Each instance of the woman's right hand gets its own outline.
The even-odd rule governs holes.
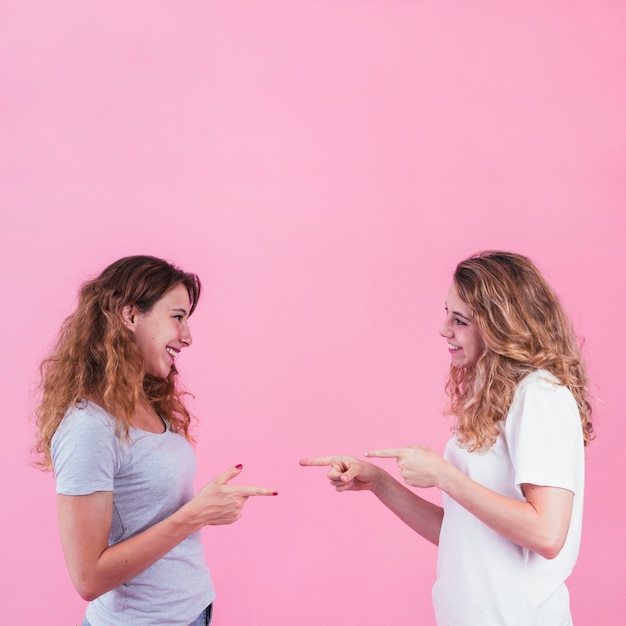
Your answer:
[[[328,477],[332,486],[339,492],[353,490],[353,491],[368,490],[374,493],[378,499],[412,529],[433,543],[437,545],[443,518],[443,508],[421,498],[401,484],[383,469],[369,462],[348,455],[335,455],[322,457],[305,458],[300,460],[301,466],[330,466]]]
[[[243,466],[237,465],[227,469],[201,488],[197,495],[184,508],[191,510],[201,526],[231,524],[238,520],[241,516],[244,504],[250,496],[273,496],[278,494],[274,489],[255,486],[243,486],[228,484],[231,480],[240,474]]]
[[[260,495],[277,495],[273,489],[258,487],[229,485],[228,481],[240,474],[242,466],[230,467],[203,487],[195,497],[171,515],[140,533],[113,545],[107,545],[113,512],[113,495],[111,491],[100,491],[92,494],[79,496],[57,495],[61,539],[70,574],[76,588],[83,599],[90,601],[119,585],[125,583],[154,563],[192,533],[207,525],[230,524],[237,520],[248,497]]]
[[[327,475],[331,484],[339,492],[345,491],[374,490],[376,480],[383,471],[373,464],[348,455],[334,455],[332,456],[316,457],[300,459],[299,463],[303,466],[330,466],[331,468]]]

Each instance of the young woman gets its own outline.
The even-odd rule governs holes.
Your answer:
[[[419,534],[439,546],[437,579],[432,592],[435,612],[439,626],[570,626],[569,597],[565,582],[575,563],[580,543],[584,481],[584,446],[592,439],[591,410],[587,393],[587,377],[574,331],[555,293],[529,259],[513,253],[487,252],[472,257],[458,264],[446,301],[446,316],[440,332],[447,342],[452,361],[447,384],[451,412],[457,417],[454,433],[442,457],[424,445],[372,451],[366,457],[396,457],[403,480],[412,487],[437,487],[443,491],[443,508],[425,501],[374,464],[347,455],[302,459],[301,465],[330,465],[328,476],[337,491],[368,490]]]
[[[199,531],[203,526],[234,523],[239,517],[248,496],[277,494],[270,488],[228,485],[228,481],[241,473],[242,465],[231,467],[213,479],[194,496],[193,483],[196,465],[191,445],[190,415],[176,386],[176,362],[183,350],[192,344],[188,321],[197,304],[201,288],[199,279],[156,257],[134,256],[118,260],[81,288],[77,310],[65,320],[54,350],[42,364],[42,400],[38,410],[38,448],[42,466],[55,472],[61,542],[71,578],[81,597],[90,601],[83,626],[208,625],[215,595]]]

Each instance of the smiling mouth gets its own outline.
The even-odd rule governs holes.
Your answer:
[[[449,349],[453,351],[457,351],[461,349],[461,347],[448,343],[448,345]]]
[[[179,352],[172,348],[168,347],[166,347],[167,354],[168,353],[175,362],[179,355]]]

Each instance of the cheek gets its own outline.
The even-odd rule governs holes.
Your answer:
[[[485,344],[482,338],[483,337],[478,336],[476,340],[476,350],[477,356],[480,356],[485,350]]]
[[[474,331],[472,338],[472,344],[474,351],[479,355],[484,351],[485,345],[481,335]]]
[[[144,356],[148,355],[154,351],[155,342],[155,338],[152,332],[144,332],[136,334],[135,340],[137,344]]]

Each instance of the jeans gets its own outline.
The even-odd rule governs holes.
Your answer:
[[[212,609],[212,605],[210,605],[188,626],[207,626],[211,623]],[[86,617],[81,626],[91,626]]]
[[[212,609],[212,605],[210,605],[188,626],[207,626],[211,623]]]

